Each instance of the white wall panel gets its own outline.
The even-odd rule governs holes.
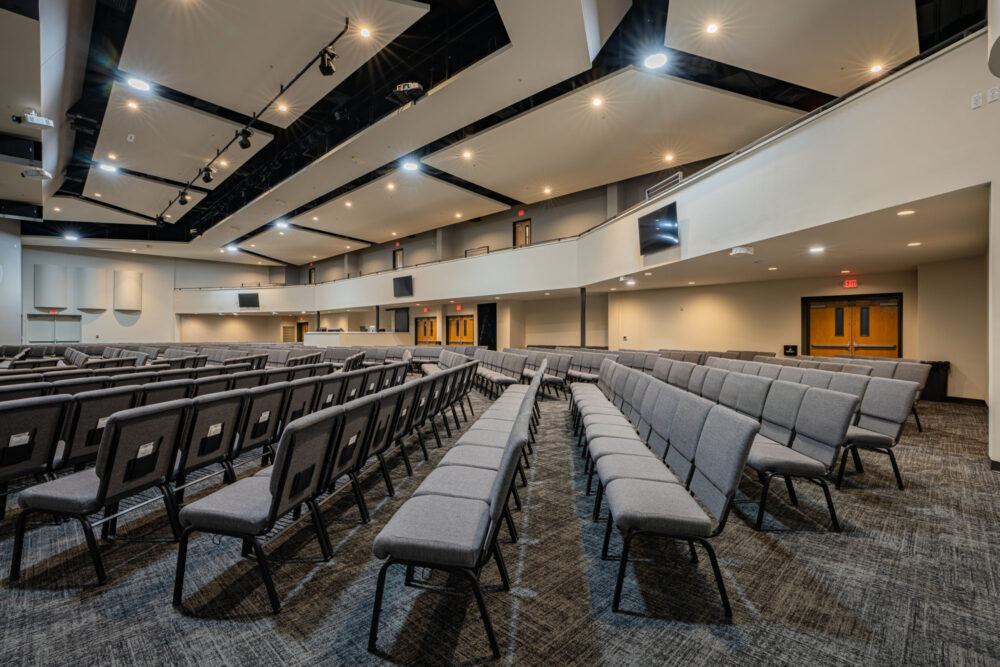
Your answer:
[[[64,309],[68,307],[68,295],[67,272],[66,266],[50,264],[34,264],[33,269],[35,287],[33,304],[36,309]]]
[[[107,306],[108,287],[107,282],[107,269],[100,267],[76,267],[74,271],[74,280],[76,292],[75,308],[82,310],[105,310]]]
[[[142,281],[143,275],[141,271],[121,270],[114,270],[114,309],[120,311],[142,311]]]

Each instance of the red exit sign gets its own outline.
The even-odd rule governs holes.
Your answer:
[[[854,278],[849,278],[843,280],[843,286],[845,289],[856,288],[859,286],[858,279]]]

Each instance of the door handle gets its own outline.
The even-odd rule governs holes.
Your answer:
[[[848,349],[850,345],[844,344],[810,344],[810,347],[814,348],[833,349]]]
[[[896,349],[897,345],[887,345],[865,344],[856,344],[853,346],[857,349]]]

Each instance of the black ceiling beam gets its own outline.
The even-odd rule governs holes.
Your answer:
[[[0,161],[31,167],[42,167],[42,157],[41,142],[28,137],[0,133]]]
[[[161,177],[130,169],[118,167],[118,172],[127,175],[153,182],[177,188],[183,190],[190,190],[202,194],[209,194],[212,190],[199,186],[191,185],[163,177]]]
[[[8,218],[15,219],[27,222],[36,221],[41,221],[43,217],[42,207],[38,205],[10,200],[0,199],[0,218]]]
[[[264,254],[248,250],[242,248],[238,248],[238,251],[252,256],[258,257],[265,260],[274,262],[286,266],[296,266],[295,264],[276,258],[265,255]]]

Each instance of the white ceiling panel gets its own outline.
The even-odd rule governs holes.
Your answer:
[[[406,0],[299,0],[279,2],[272,0],[186,0],[137,3],[119,66],[125,72],[249,115],[258,111],[326,45],[343,29],[345,18],[350,17],[351,27],[337,44],[336,74],[325,78],[315,65],[278,101],[288,106],[288,111],[269,110],[262,119],[285,128],[422,16],[428,9],[425,4]],[[370,37],[361,36],[362,28],[370,31]]]
[[[507,205],[476,194],[420,172],[397,170],[291,220],[294,224],[379,243],[508,209]]]
[[[64,249],[68,246],[111,252],[172,257],[187,259],[269,266],[281,266],[279,262],[274,262],[240,252],[219,252],[219,248],[195,247],[188,243],[96,238],[82,238],[78,241],[68,242],[60,236],[22,236],[24,246],[53,247]]]
[[[676,78],[627,68],[424,158],[424,163],[508,196],[529,203],[656,171],[672,164],[683,164],[730,152],[797,118],[802,112]]]
[[[114,173],[106,172],[96,167],[90,167],[86,180],[83,195],[88,198],[99,199],[103,202],[145,215],[155,217],[160,214],[171,200],[178,195],[179,189],[176,187],[122,173]],[[185,206],[175,202],[166,212],[170,217],[166,218],[166,222],[176,222],[205,196],[200,193],[191,190],[189,203]]]
[[[44,205],[44,220],[49,221],[63,221],[143,225],[153,225],[154,223],[144,218],[126,214],[88,201],[72,197],[58,196],[47,199]]]
[[[8,200],[38,205],[42,203],[42,182],[23,178],[19,174],[27,167],[20,165],[0,161],[0,200]]]
[[[257,253],[296,265],[303,265],[315,260],[331,257],[362,248],[368,247],[367,245],[314,232],[289,227],[285,229],[272,228],[243,242],[238,246],[248,251]]]
[[[142,94],[125,85],[114,83],[93,157],[95,161],[115,165],[135,171],[185,183],[195,176],[235,134],[242,126],[151,94]],[[269,142],[272,136],[262,132],[255,132],[249,149],[243,150],[234,143],[215,164],[217,172],[211,184],[205,184],[199,177],[196,186],[214,188]]]
[[[11,121],[13,115],[21,115],[30,109],[40,113],[42,109],[41,101],[40,26],[38,21],[8,10],[0,9],[0,63],[2,63],[3,79],[0,89],[0,110],[4,114],[0,120],[0,132],[40,140],[42,131]]]
[[[665,46],[838,96],[877,76],[870,69],[877,65],[887,71],[919,53],[915,3],[910,0],[716,0],[671,0],[668,11]],[[714,33],[707,32],[706,27],[713,24],[718,27]]]

